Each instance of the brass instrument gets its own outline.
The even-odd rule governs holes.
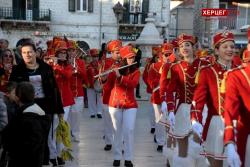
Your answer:
[[[79,46],[75,41],[75,45],[77,53],[77,55],[76,53],[77,57],[84,57],[88,56],[88,53],[85,51],[80,47]]]
[[[109,69],[111,70],[104,71],[104,72],[94,76],[94,78],[98,78],[109,74],[110,73],[114,71],[114,69]],[[137,64],[137,62],[136,62],[132,63],[132,64],[119,67],[118,66],[118,70],[126,68],[131,66]]]

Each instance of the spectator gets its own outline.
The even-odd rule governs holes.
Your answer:
[[[2,55],[2,51],[5,49],[7,49],[9,44],[8,40],[4,39],[0,39],[0,57]]]
[[[35,90],[35,101],[45,112],[49,116],[51,120],[54,115],[57,114],[62,118],[64,113],[61,100],[60,94],[58,90],[57,84],[56,84],[52,68],[41,60],[37,59],[35,54],[36,50],[35,45],[30,42],[24,42],[21,47],[21,51],[23,60],[16,66],[14,66],[9,81],[13,81],[18,83],[24,81],[28,81],[34,86]],[[49,153],[48,144],[46,144],[44,160],[44,165],[49,165]],[[48,130],[47,135],[50,134]]]
[[[42,59],[43,53],[43,52],[42,48],[38,47],[36,51],[36,56],[38,59]]]
[[[41,167],[43,162],[44,148],[45,143],[47,136],[47,132],[49,128],[49,118],[46,116],[44,111],[34,102],[35,92],[34,88],[31,83],[27,82],[22,82],[17,85],[16,92],[16,98],[19,108],[16,115],[7,126],[4,130],[3,135],[3,140],[4,148],[9,154],[10,158],[8,166],[11,167],[25,166],[30,167]]]
[[[8,48],[9,44],[8,40],[4,39],[0,39],[0,50],[3,50]]]
[[[22,61],[21,48],[23,43],[28,43],[26,42],[34,44],[33,40],[29,38],[23,38],[19,40],[16,44],[15,57],[17,64],[18,64]]]
[[[15,117],[16,112],[17,108],[16,99],[15,93],[16,87],[17,84],[14,82],[8,82],[8,84],[6,86],[6,92],[4,96],[4,101],[6,105],[7,109],[8,121],[9,123],[13,117]]]
[[[12,71],[12,67],[17,64],[16,63],[14,53],[12,50],[8,49],[4,49],[2,52],[0,62],[1,60],[0,67],[0,75],[1,79],[0,86],[0,91],[4,92],[5,94],[6,90],[6,86],[8,82],[9,78],[10,75]]]

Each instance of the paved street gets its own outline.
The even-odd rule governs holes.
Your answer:
[[[105,144],[102,138],[103,134],[103,124],[102,120],[97,118],[93,119],[89,118],[89,114],[86,108],[82,114],[81,123],[81,134],[80,143],[74,143],[74,151],[75,161],[67,163],[67,167],[112,167],[113,158],[112,151],[107,152],[103,150]],[[150,130],[148,114],[148,110],[149,106],[148,102],[143,101],[139,101],[139,110],[137,114],[137,117],[135,133],[135,154],[134,165],[137,167],[165,167],[165,159],[161,153],[156,152],[156,145],[153,141],[153,135],[149,132]],[[123,166],[124,161],[120,161],[122,162],[121,166]]]

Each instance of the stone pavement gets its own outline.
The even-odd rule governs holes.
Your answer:
[[[112,167],[113,157],[112,151],[107,152],[103,150],[105,144],[102,138],[103,134],[103,124],[102,119],[93,118],[95,119],[89,118],[89,114],[86,108],[81,116],[81,132],[80,143],[74,143],[74,147],[73,145],[75,160],[72,162],[67,162],[66,167]],[[133,162],[135,167],[166,167],[165,159],[162,154],[156,151],[157,145],[153,141],[153,135],[149,133],[150,129],[148,113],[149,105],[147,101],[138,101],[139,109],[137,113],[136,125],[135,134],[135,158]],[[143,95],[142,98],[149,98],[145,95]],[[123,166],[124,161],[121,161],[121,167]]]

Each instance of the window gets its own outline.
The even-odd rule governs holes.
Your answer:
[[[95,0],[69,0],[69,11],[71,12],[80,11],[93,12],[93,1]]]
[[[87,0],[77,0],[77,11],[87,11],[87,7],[88,3]]]
[[[135,12],[136,13],[141,12],[142,7],[140,6],[142,5],[141,0],[130,0],[130,12]]]

